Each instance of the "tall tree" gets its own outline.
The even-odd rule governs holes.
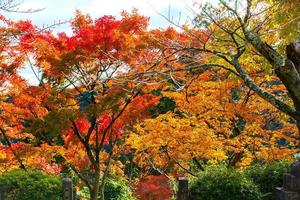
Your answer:
[[[174,165],[191,174],[189,168],[189,163],[193,158],[190,154],[197,155],[199,160],[206,160],[203,151],[215,150],[215,146],[209,146],[205,139],[200,137],[198,142],[192,148],[183,144],[178,138],[194,137],[188,141],[192,143],[198,133],[202,133],[196,128],[209,129],[202,136],[211,136],[212,129],[214,137],[224,142],[222,146],[223,154],[219,154],[220,158],[227,159],[228,165],[244,167],[248,165],[254,160],[270,160],[290,157],[297,150],[299,139],[295,128],[299,127],[299,110],[297,106],[297,98],[299,81],[297,68],[299,59],[299,48],[297,40],[299,27],[299,3],[292,1],[248,1],[220,1],[219,5],[195,3],[192,11],[195,16],[192,24],[182,26],[165,17],[171,23],[181,29],[181,32],[171,28],[164,31],[152,31],[153,47],[159,51],[163,52],[164,60],[155,64],[157,68],[145,74],[155,74],[166,77],[174,86],[172,93],[170,88],[166,89],[165,94],[177,102],[177,113],[164,115],[154,119],[147,120],[136,127],[136,131],[129,142],[138,152],[136,159],[140,164],[165,169],[161,172],[168,171],[169,164]],[[172,127],[176,136],[169,138],[170,132],[164,131],[163,125]],[[192,122],[196,117],[197,125],[189,127],[187,123],[189,118]],[[193,135],[184,131],[186,126],[196,131]],[[154,140],[149,130],[152,130],[157,137],[161,136],[161,140]],[[153,124],[158,124],[163,127],[157,129]],[[165,151],[167,145],[169,153]],[[149,141],[148,145],[142,142]],[[205,149],[200,148],[207,145]]]
[[[139,15],[136,11],[129,13],[123,12],[121,20],[111,16],[104,16],[94,20],[89,15],[84,15],[78,11],[72,23],[73,34],[69,37],[65,32],[55,35],[48,31],[40,32],[27,35],[21,38],[21,48],[31,53],[35,61],[34,65],[40,70],[42,74],[38,88],[50,88],[46,100],[41,104],[46,110],[46,115],[34,118],[31,124],[31,132],[44,140],[46,135],[63,139],[65,151],[64,158],[64,164],[70,166],[89,189],[92,200],[98,199],[100,190],[102,200],[104,197],[105,179],[108,177],[116,146],[120,144],[123,137],[121,133],[130,125],[137,120],[147,117],[147,111],[158,102],[158,98],[152,95],[144,94],[143,88],[147,84],[147,80],[138,78],[134,79],[127,78],[142,64],[146,45],[140,38],[146,33],[148,19]]]
[[[194,11],[195,17],[192,26],[186,26],[181,27],[183,31],[189,39],[181,42],[178,40],[166,43],[166,49],[178,54],[178,60],[186,64],[180,68],[172,69],[176,71],[185,69],[188,70],[204,70],[208,68],[218,68],[224,69],[243,80],[245,85],[266,101],[285,114],[293,118],[297,123],[299,129],[299,69],[299,43],[296,38],[299,37],[299,1],[255,1],[251,0],[239,1],[223,1],[219,1],[219,6],[215,6],[209,3],[203,5],[195,3]],[[279,96],[272,94],[265,88],[255,81],[252,74],[262,72],[266,73],[265,78],[275,77],[286,89],[288,95]],[[288,30],[289,34],[283,34],[287,32]]]

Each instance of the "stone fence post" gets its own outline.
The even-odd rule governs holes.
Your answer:
[[[177,196],[176,200],[188,200],[188,179],[185,177],[179,177],[178,180],[178,189]]]
[[[0,184],[0,200],[4,200],[5,199],[5,195],[6,187]]]
[[[283,183],[282,187],[276,187],[275,190],[275,200],[300,200],[300,161],[299,158],[296,162],[291,165],[290,173],[287,173],[283,174]]]
[[[64,178],[62,181],[63,189],[63,200],[74,200],[73,196],[74,196],[73,190],[73,186],[72,179],[68,178]]]
[[[4,191],[3,193],[0,189],[0,200],[4,200]]]

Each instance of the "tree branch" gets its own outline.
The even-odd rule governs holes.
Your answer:
[[[14,150],[12,147],[12,145],[9,139],[6,134],[6,131],[4,129],[0,128],[0,130],[7,144],[15,157],[17,161],[20,165],[20,168],[26,171],[27,171],[27,169],[25,165],[23,163],[21,159],[18,155]]]

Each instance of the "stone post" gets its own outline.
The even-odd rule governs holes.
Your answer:
[[[291,165],[291,168],[290,173],[287,173],[283,174],[283,186],[281,187],[276,187],[275,190],[275,200],[300,200],[300,162],[299,158],[296,162]]]
[[[0,190],[0,200],[4,200],[4,192]]]
[[[65,178],[62,180],[63,184],[63,200],[73,200],[73,186],[72,179],[68,178]]]
[[[188,179],[184,177],[179,177],[178,180],[178,185],[177,200],[188,200]]]
[[[2,185],[0,185],[0,200],[4,200],[5,198],[5,187]]]

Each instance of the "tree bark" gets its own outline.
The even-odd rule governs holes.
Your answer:
[[[250,42],[253,47],[260,53],[261,53],[263,57],[267,59],[272,66],[275,72],[278,77],[282,82],[288,91],[289,95],[292,100],[294,105],[295,113],[291,115],[292,114],[288,114],[292,117],[297,121],[297,126],[300,132],[300,76],[298,70],[296,69],[296,65],[298,65],[288,58],[286,59],[279,53],[262,40],[259,35],[248,30],[244,29],[244,34],[248,42]]]
[[[105,186],[103,183],[100,188],[100,193],[101,197],[100,195],[101,199],[101,200],[105,200],[104,192],[105,188]]]
[[[91,200],[98,200],[99,191],[100,183],[100,170],[98,169],[96,169],[95,179],[93,183],[92,190],[90,192],[90,196]]]
[[[5,130],[1,128],[0,129],[0,130],[7,144],[15,157],[20,166],[20,169],[22,169],[26,171],[27,171],[27,169],[25,165],[24,165],[22,160],[19,156],[15,151],[13,148],[11,143],[9,139],[6,134]]]

